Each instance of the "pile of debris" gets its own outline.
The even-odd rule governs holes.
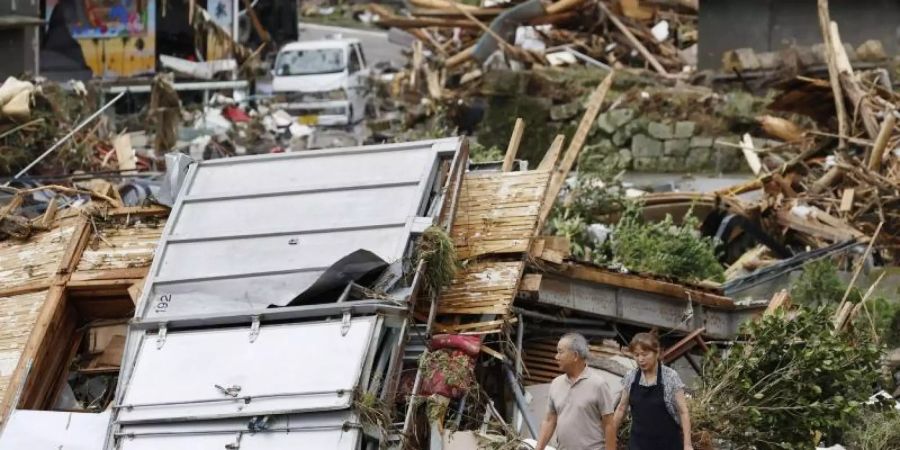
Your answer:
[[[50,175],[116,170],[121,162],[126,170],[148,169],[152,163],[146,158],[140,158],[132,154],[126,156],[122,149],[117,150],[116,137],[107,119],[98,117],[110,104],[100,107],[98,92],[80,82],[74,82],[66,86],[44,81],[22,81],[10,76],[0,87],[0,102],[3,106],[0,122],[0,177],[14,176],[18,177],[25,174]],[[45,151],[54,153],[52,158],[43,160]]]
[[[369,5],[369,9],[377,15],[376,25],[406,29],[451,70],[470,60],[485,65],[497,49],[502,50],[502,56],[518,67],[557,66],[574,64],[579,61],[603,68],[649,67],[661,75],[680,73],[685,67],[696,66],[697,14],[698,4],[690,1],[667,2],[663,5],[641,5],[637,0],[625,1],[613,8],[602,2],[587,2],[583,0],[569,0],[547,3],[536,0],[515,4],[502,3],[481,7],[443,0],[414,0],[408,16],[402,16],[382,5]]]

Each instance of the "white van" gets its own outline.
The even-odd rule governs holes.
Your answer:
[[[336,38],[332,39],[298,42],[287,44],[278,52],[273,70],[272,92],[277,99],[276,106],[282,108],[297,119],[300,124],[312,126],[338,126],[355,124],[364,118],[370,93],[369,80],[370,71],[358,39]]]

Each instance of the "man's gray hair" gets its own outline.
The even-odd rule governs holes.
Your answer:
[[[578,355],[583,360],[587,360],[589,356],[589,348],[587,340],[583,335],[576,333],[568,333],[563,335],[560,340],[566,340],[568,343],[569,349]]]

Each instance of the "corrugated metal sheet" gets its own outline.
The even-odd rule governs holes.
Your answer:
[[[35,283],[49,280],[56,272],[65,249],[74,231],[74,225],[69,223],[49,231],[32,236],[27,242],[11,239],[0,241],[0,288],[7,289],[27,283]]]
[[[125,269],[129,268],[146,267],[151,264],[155,249],[162,234],[165,222],[162,220],[125,226],[112,224],[100,228],[93,237],[91,242],[85,250],[77,267],[79,271]]]
[[[0,399],[5,395],[11,377],[15,369],[42,307],[48,292],[44,290],[32,293],[6,297],[0,297],[0,321],[3,325],[0,329]]]
[[[161,239],[138,317],[157,320],[180,315],[225,313],[285,304],[311,285],[329,266],[348,254],[360,249],[369,250],[389,263],[403,259],[415,228],[431,222],[434,204],[439,198],[441,185],[435,187],[441,159],[454,156],[462,143],[460,138],[440,140],[205,161],[192,166]]]

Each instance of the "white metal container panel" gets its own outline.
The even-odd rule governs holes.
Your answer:
[[[418,203],[418,174],[412,174],[416,177],[406,184],[379,188],[290,194],[261,198],[239,198],[230,200],[194,202],[183,208],[179,217],[180,223],[173,231],[173,237],[186,238],[206,235],[235,236],[277,231],[273,226],[273,220],[282,231],[326,231],[332,229],[368,226],[375,224],[404,224],[409,218],[411,208]],[[385,202],[385,197],[392,201]]]
[[[121,432],[127,436],[121,436],[117,450],[221,450],[236,442],[239,434],[236,430],[244,430],[240,438],[240,450],[356,450],[360,437],[360,431],[354,427],[344,428],[344,424],[350,422],[350,411],[338,413],[310,414],[272,417],[269,424],[269,430],[252,434],[246,433],[247,421],[224,420],[212,422],[207,421],[201,422],[126,426]]]
[[[271,304],[286,303],[282,300],[292,299],[294,294],[313,284],[320,275],[321,271],[293,272],[251,277],[217,279],[213,290],[208,281],[199,280],[193,282],[185,281],[167,284],[158,284],[153,287],[155,294],[148,299],[152,302],[148,306],[151,315],[156,317],[192,315],[197,316],[211,316],[225,312],[253,310],[267,307]],[[254,292],[253,298],[242,294],[243,292]]]
[[[356,450],[360,432],[356,429],[347,431],[337,430],[293,432],[285,433],[268,433],[246,434],[241,438],[239,450]],[[124,440],[119,448],[123,450],[220,450],[228,448],[226,446],[235,442],[235,436],[226,434],[196,435],[195,434],[144,437]]]
[[[102,450],[105,442],[107,429],[110,423],[110,413],[78,413],[54,411],[43,411],[17,410],[12,413],[0,437],[0,450]]]
[[[272,304],[283,305],[305,290],[330,266],[355,250],[368,250],[388,263],[403,259],[414,224],[418,227],[439,178],[439,159],[453,157],[462,145],[460,137],[431,141],[234,158],[202,162],[192,165],[159,244],[137,317],[146,320],[160,320],[179,315],[222,314],[262,308]]]
[[[341,321],[262,326],[254,342],[250,340],[251,327],[178,332],[169,332],[159,349],[157,335],[145,335],[133,372],[125,387],[125,395],[116,420],[120,423],[209,419],[297,412],[336,410],[349,408],[367,354],[377,341],[373,334],[380,319],[371,316],[352,319],[344,336]],[[239,386],[240,390],[234,398],[222,392],[215,385],[225,388]]]
[[[337,188],[397,182],[420,176],[425,166],[430,163],[434,153],[429,151],[435,141],[425,141],[400,144],[328,150],[318,150],[283,154],[214,160],[201,163],[203,170],[197,173],[187,192],[189,197],[228,196],[280,191],[288,187],[292,190],[307,189]]]
[[[167,283],[171,281],[218,277],[238,277],[250,273],[267,273],[285,271],[322,271],[341,258],[361,248],[369,250],[389,262],[397,259],[394,253],[397,246],[409,237],[396,228],[369,228],[350,231],[334,232],[312,235],[284,235],[214,241],[169,244],[164,258],[160,265],[156,283]],[[290,292],[292,297],[300,292]],[[195,264],[185,264],[189,261]]]

